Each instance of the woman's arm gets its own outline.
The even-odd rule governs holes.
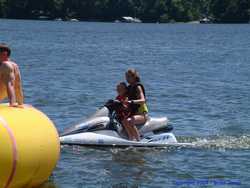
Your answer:
[[[13,66],[9,65],[10,64],[5,64],[5,71],[4,80],[6,87],[9,100],[10,106],[15,106],[16,100],[15,90],[14,86],[14,82],[15,78],[14,73]]]
[[[23,93],[22,84],[20,71],[18,65],[15,64],[14,66],[15,80],[15,92],[16,98],[18,105],[23,105],[24,101]]]

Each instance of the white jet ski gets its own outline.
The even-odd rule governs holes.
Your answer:
[[[114,106],[119,102],[109,101],[105,106],[101,108],[94,114],[88,118],[84,121],[73,126],[67,129],[61,134],[60,138],[61,144],[74,145],[97,146],[109,146],[126,147],[131,146],[140,147],[161,147],[170,145],[175,146],[181,145],[177,141],[175,135],[171,132],[173,128],[169,123],[167,117],[157,118],[150,117],[146,123],[137,127],[141,136],[141,141],[132,141],[128,140],[127,135],[123,127],[117,119]]]

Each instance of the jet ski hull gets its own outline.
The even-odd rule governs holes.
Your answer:
[[[178,143],[175,137],[172,133],[165,133],[157,135],[149,136],[147,136],[139,141],[132,141],[119,137],[117,133],[114,131],[101,131],[97,132],[88,132],[71,135],[60,137],[61,144],[66,145],[75,145],[96,146],[104,146],[123,147],[127,147],[131,146],[138,147],[161,147],[171,145],[178,145]]]

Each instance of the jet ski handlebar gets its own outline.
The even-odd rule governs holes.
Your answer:
[[[121,107],[122,104],[123,103],[117,100],[108,100],[105,104],[104,106],[108,108],[111,112],[115,111]]]

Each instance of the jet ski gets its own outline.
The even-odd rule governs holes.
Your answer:
[[[146,123],[142,125],[137,126],[141,137],[140,141],[133,141],[129,140],[125,131],[122,125],[118,120],[116,112],[116,108],[120,105],[120,101],[108,101],[103,107],[99,109],[92,115],[88,118],[81,122],[64,130],[60,135],[60,141],[62,145],[73,145],[96,146],[108,146],[127,147],[131,146],[136,147],[160,147],[170,145],[179,145],[175,136],[172,132],[173,128],[169,123],[168,117],[162,117],[158,118],[154,117],[149,117]]]

